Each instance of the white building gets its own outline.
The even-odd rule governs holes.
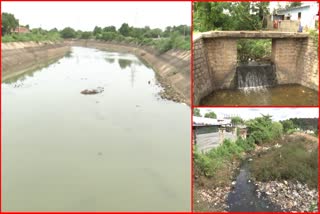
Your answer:
[[[200,117],[193,116],[193,125],[196,126],[231,126],[231,119],[216,119]]]
[[[301,25],[303,28],[314,29],[317,23],[318,19],[319,6],[317,2],[313,1],[315,2],[303,2],[302,6],[286,9],[280,9],[276,10],[276,14],[275,14],[274,18],[277,17],[282,20],[287,20],[298,21],[300,18]]]

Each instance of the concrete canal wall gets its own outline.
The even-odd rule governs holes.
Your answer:
[[[68,40],[58,43],[53,43],[49,42],[43,43],[30,42],[20,43],[2,43],[2,78],[3,80],[12,76],[32,69],[36,69],[62,57],[69,51],[70,51],[72,46],[77,46],[93,48],[102,50],[126,53],[130,53],[135,55],[154,69],[158,79],[166,91],[166,95],[170,99],[186,103],[190,106],[190,51],[171,50],[163,54],[160,54],[155,50],[150,47],[121,43],[96,41],[94,40]]]
[[[42,67],[53,61],[57,60],[65,55],[70,50],[70,46],[65,45],[63,42],[58,43],[48,42],[41,43],[31,42],[15,42],[13,43],[2,43],[1,47],[2,55],[2,80],[6,79],[14,75]]]

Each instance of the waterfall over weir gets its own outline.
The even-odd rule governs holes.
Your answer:
[[[273,65],[241,65],[236,68],[237,87],[239,89],[247,89],[251,88],[253,89],[258,88],[262,88],[276,85],[277,83],[276,75],[275,70],[275,66]]]

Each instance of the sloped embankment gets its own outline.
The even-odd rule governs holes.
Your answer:
[[[174,101],[183,102],[190,105],[190,51],[171,50],[165,53],[161,54],[149,47],[122,43],[103,42],[92,40],[71,40],[58,43],[45,42],[41,43],[31,42],[3,43],[2,46],[2,81],[10,77],[24,72],[42,67],[64,56],[71,48],[71,46],[79,46],[99,49],[102,50],[134,54],[150,66],[156,71],[157,79],[165,89],[161,96]]]
[[[39,68],[48,64],[62,57],[69,51],[70,51],[70,47],[66,45],[62,42],[59,43],[47,42],[38,43],[34,42],[16,42],[12,43],[2,43],[1,47],[2,55],[2,81],[12,76],[31,70]]]

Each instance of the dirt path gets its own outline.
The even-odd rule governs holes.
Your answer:
[[[306,138],[306,140],[313,142],[318,142],[318,138],[309,134],[304,133],[300,132],[296,132],[291,135],[293,136],[300,136]]]

